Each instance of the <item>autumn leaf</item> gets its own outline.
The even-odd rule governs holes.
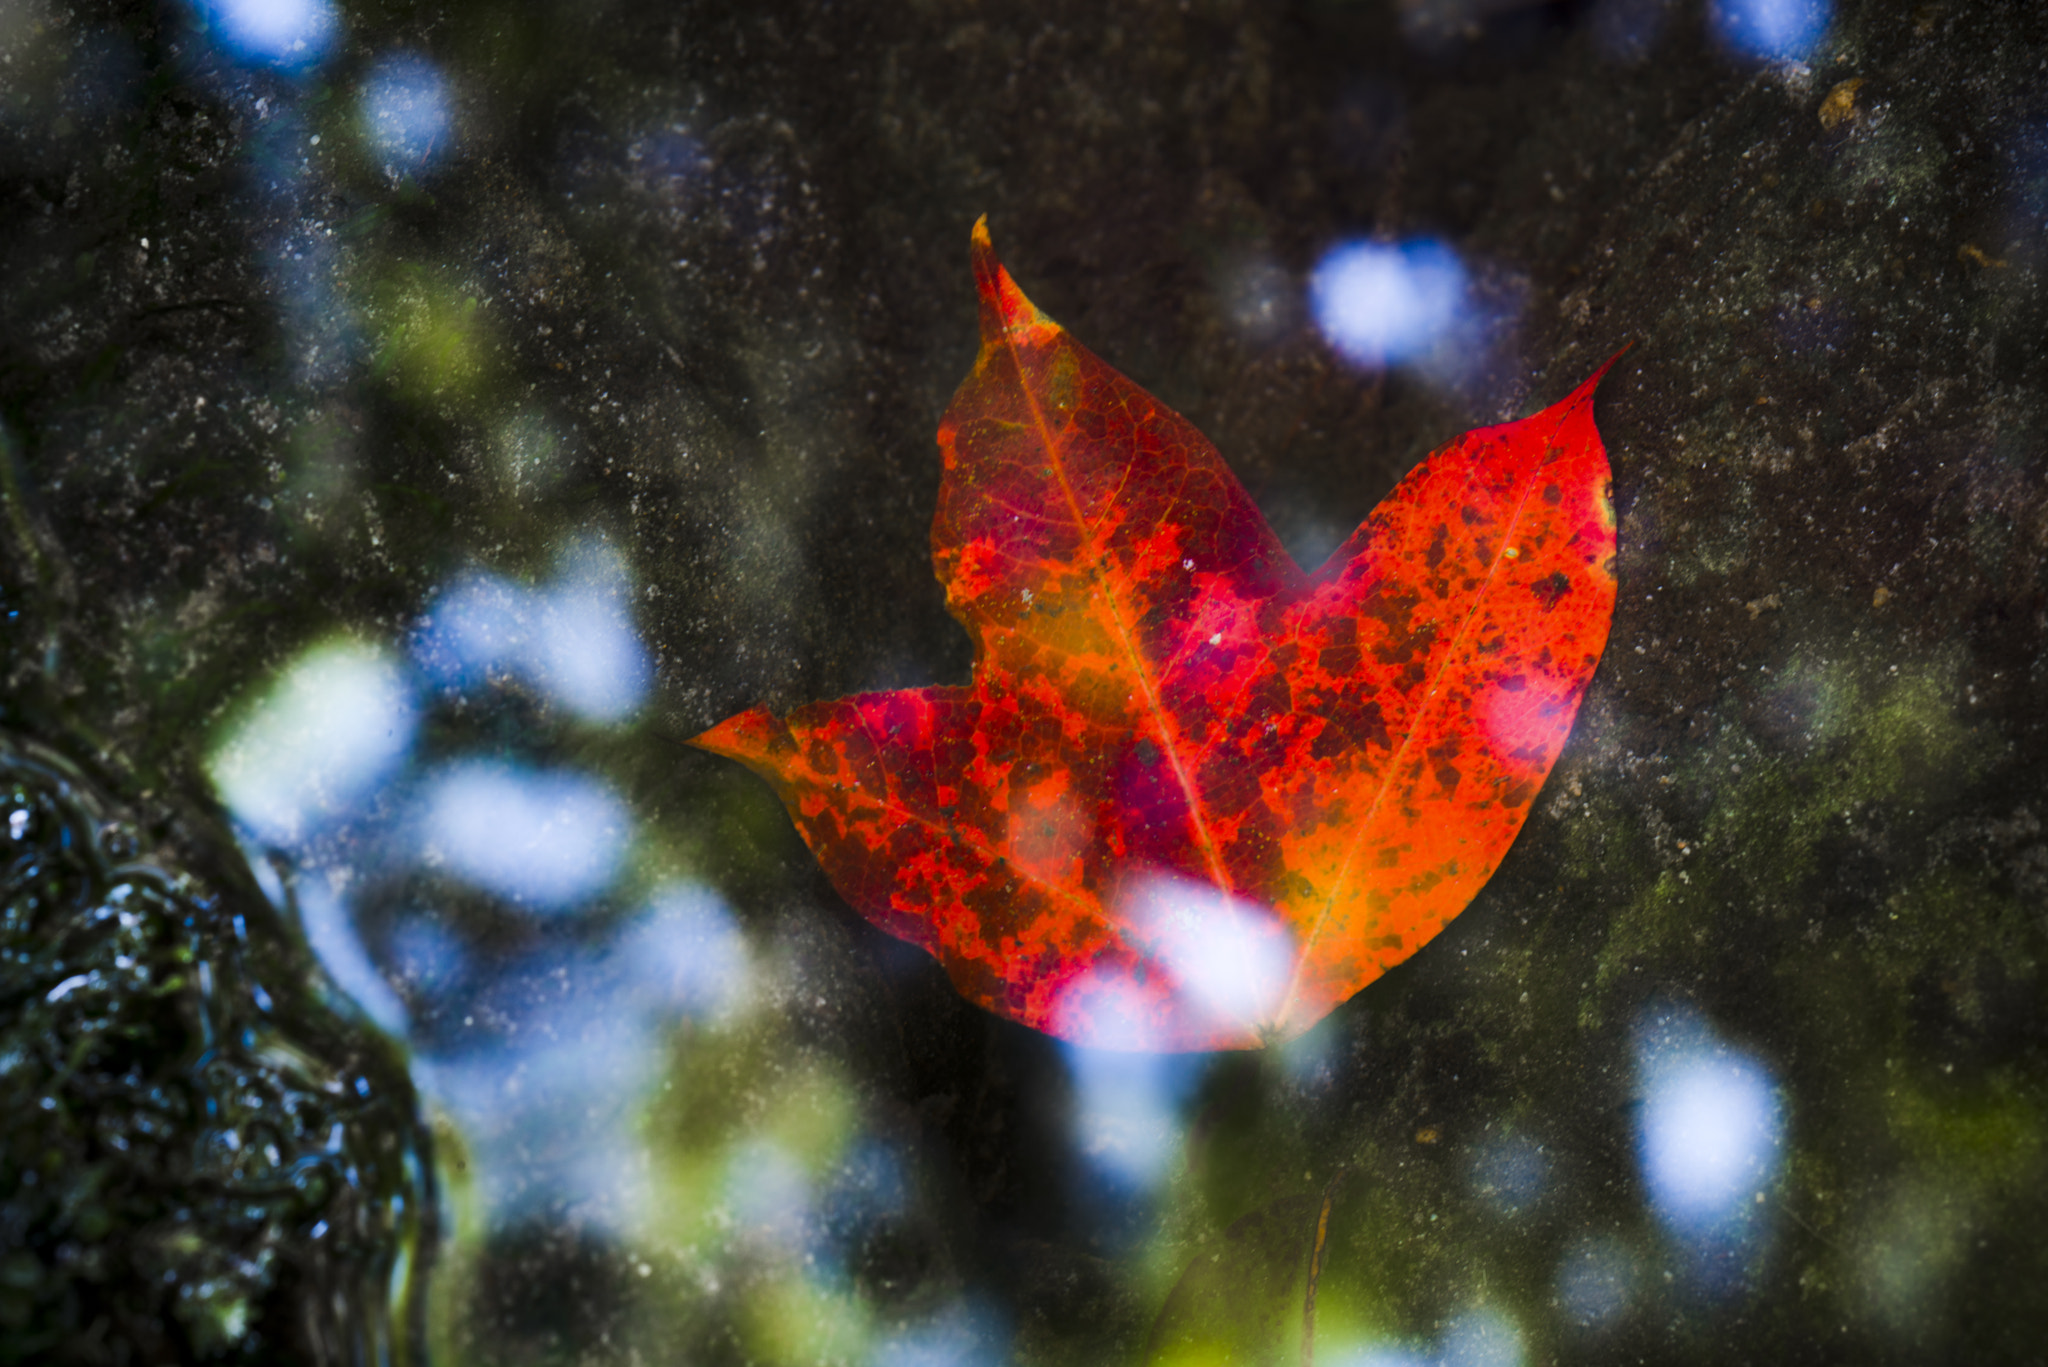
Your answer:
[[[972,236],[983,345],[938,429],[943,475],[931,551],[950,608],[976,646],[970,684],[865,694],[801,706],[782,719],[757,706],[694,738],[693,745],[739,760],[770,781],[838,891],[872,923],[933,953],[969,1001],[1083,1045],[1163,1051],[1255,1047],[1295,1036],[1429,940],[1469,902],[1504,857],[1562,746],[1606,640],[1615,594],[1609,466],[1591,414],[1598,373],[1555,406],[1519,422],[1472,431],[1419,464],[1320,570],[1297,568],[1213,447],[1188,423],[1089,352],[1028,301],[996,259],[983,221]]]

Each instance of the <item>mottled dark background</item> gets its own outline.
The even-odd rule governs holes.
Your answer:
[[[1312,1262],[1318,1361],[2040,1361],[2048,1352],[2048,834],[2048,349],[2048,12],[2028,0],[1841,0],[1825,33],[1792,58],[1732,48],[1721,9],[1674,0],[1049,3],[345,4],[313,57],[251,58],[206,6],[0,0],[0,555],[10,873],[0,989],[0,1362],[1296,1362]],[[1572,743],[1498,877],[1450,930],[1282,1056],[1103,1064],[965,1007],[926,959],[869,929],[835,898],[761,784],[672,743],[745,706],[965,677],[968,647],[929,573],[937,415],[974,354],[967,229],[984,212],[1009,267],[1043,309],[1210,434],[1292,549],[1320,556],[1433,445],[1555,399],[1626,342],[1597,408],[1616,471],[1622,604]],[[298,829],[234,831],[213,785],[291,669],[338,647],[387,671],[418,725],[370,790],[307,797]],[[612,879],[565,907],[451,871],[414,831],[440,778],[475,759],[598,780],[632,827]],[[570,705],[541,666],[435,674],[434,610],[468,574],[538,594],[589,562],[644,649],[651,683],[626,713]],[[1361,368],[1323,340],[1304,290],[1336,243],[1442,240],[1470,271],[1468,335],[1424,364]],[[1706,1134],[1748,1099],[1740,1210],[1674,1208],[1643,1145],[1673,1113]],[[450,121],[429,143],[379,147],[366,100],[400,52],[440,75]],[[657,992],[620,952],[681,890],[736,939],[686,940]],[[713,1010],[702,964],[747,967],[748,993]]]

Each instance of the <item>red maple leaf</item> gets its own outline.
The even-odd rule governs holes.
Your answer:
[[[1429,940],[1469,902],[1504,857],[1562,746],[1606,640],[1616,591],[1609,466],[1591,414],[1597,373],[1560,403],[1523,421],[1472,431],[1419,464],[1320,570],[1297,568],[1212,446],[1188,423],[1081,346],[1027,300],[996,259],[983,222],[972,237],[983,347],[937,433],[945,471],[931,540],[936,573],[977,651],[971,684],[864,694],[801,706],[782,719],[755,707],[694,738],[693,745],[739,760],[770,781],[838,891],[873,924],[934,954],[969,1001],[1084,1045],[1157,1050],[1254,1047],[1294,1036]]]

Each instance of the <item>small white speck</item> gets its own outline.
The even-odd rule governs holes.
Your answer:
[[[1209,644],[1213,646],[1220,645],[1223,639],[1222,633],[1218,632],[1209,638]]]
[[[1181,562],[1183,570],[1192,570],[1194,566],[1191,558],[1186,558]]]
[[[1514,547],[1509,547],[1505,549],[1504,554],[1507,558],[1517,558],[1519,555],[1519,550]]]

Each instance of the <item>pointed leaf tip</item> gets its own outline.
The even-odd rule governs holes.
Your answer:
[[[1624,344],[1586,379],[1568,398],[1568,402],[1584,399],[1589,400],[1595,392],[1606,374],[1632,347],[1634,343],[1632,339]]]
[[[785,723],[763,707],[759,706],[731,717],[685,742],[693,747],[740,761],[759,770],[775,753],[795,750],[794,741]]]
[[[1008,333],[1043,326],[1054,326],[1021,291],[997,257],[987,226],[987,218],[985,214],[976,221],[971,240],[973,271],[979,296],[981,334],[984,347],[992,347]]]

